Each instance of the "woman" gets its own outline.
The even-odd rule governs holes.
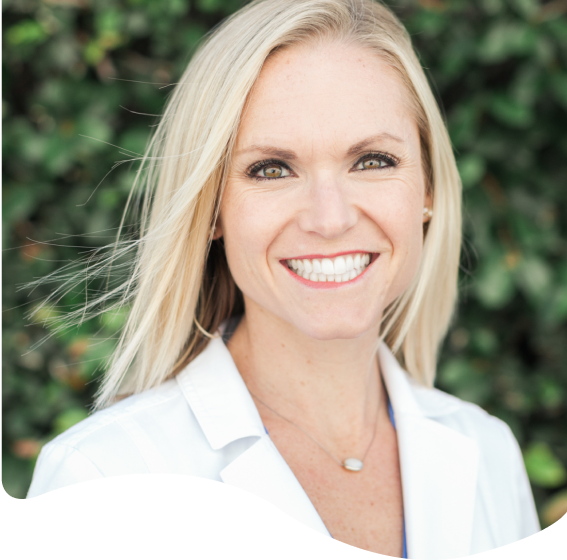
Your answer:
[[[98,397],[98,412],[49,443],[39,457],[29,497],[76,482],[119,474],[165,472],[200,476],[239,486],[265,498],[313,528],[355,546],[388,555],[418,558],[451,558],[481,552],[522,538],[538,531],[537,517],[518,446],[507,426],[476,407],[433,389],[437,351],[454,311],[460,244],[460,183],[446,129],[406,31],[386,7],[369,0],[262,0],[251,3],[220,26],[196,54],[176,89],[142,166],[147,172],[137,260],[123,291],[132,304],[130,315]]]

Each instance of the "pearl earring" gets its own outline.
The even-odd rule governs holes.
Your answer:
[[[426,217],[428,221],[429,220],[432,218],[433,214],[433,210],[427,207],[424,207],[423,210],[423,215],[425,219]]]

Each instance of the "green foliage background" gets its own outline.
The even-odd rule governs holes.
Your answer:
[[[410,31],[445,113],[464,183],[465,233],[459,314],[443,348],[437,385],[447,391],[477,404],[509,423],[521,444],[543,525],[550,524],[567,510],[567,452],[565,399],[567,390],[567,11],[565,2],[528,0],[428,1],[399,0],[391,5]],[[28,326],[24,315],[48,290],[20,290],[22,284],[49,273],[92,248],[112,242],[133,176],[133,167],[124,164],[106,175],[127,150],[142,152],[152,128],[168,94],[204,33],[241,4],[240,0],[5,0],[3,49],[4,251],[4,333],[2,479],[5,490],[14,497],[25,497],[40,446],[87,415],[102,361],[109,353],[121,316],[107,316],[35,346],[48,332],[39,324]],[[85,295],[78,293],[59,302],[62,307],[78,304]],[[57,315],[56,307],[45,314]]]

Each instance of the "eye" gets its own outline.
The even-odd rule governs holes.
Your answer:
[[[359,164],[358,169],[375,169],[387,166],[387,164],[383,161],[379,159],[375,158],[370,158],[372,159],[368,159],[364,160]]]
[[[290,169],[283,163],[275,161],[263,161],[257,163],[250,168],[248,172],[248,177],[259,179],[277,179],[287,177],[291,175]]]
[[[382,169],[396,166],[398,162],[397,159],[392,156],[385,154],[368,154],[359,159],[355,165],[353,170],[371,170]]]
[[[278,178],[288,176],[290,175],[289,170],[280,165],[269,165],[259,170],[259,176],[267,178]]]

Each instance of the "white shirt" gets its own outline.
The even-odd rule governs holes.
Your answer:
[[[28,498],[68,485],[94,479],[124,474],[155,473],[186,474],[225,482],[263,497],[288,514],[323,534],[329,533],[309,498],[267,434],[257,409],[222,339],[217,338],[176,377],[151,390],[130,397],[94,414],[57,437],[43,448],[37,462]],[[414,382],[400,366],[386,345],[382,344],[378,352],[381,371],[394,412],[399,448],[408,557],[422,560],[454,558],[486,551],[524,538],[540,530],[537,515],[519,447],[507,425],[476,406],[434,389],[423,388]]]

